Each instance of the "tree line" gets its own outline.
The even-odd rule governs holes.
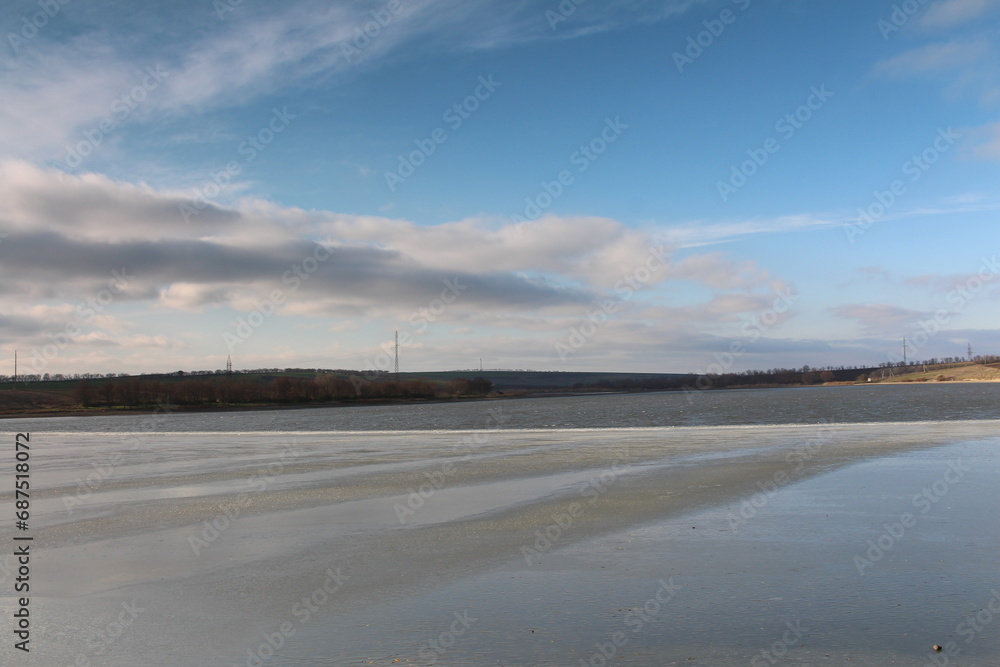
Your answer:
[[[615,381],[603,380],[592,386],[574,385],[574,389],[583,390],[592,389],[634,392],[679,389],[703,389],[737,387],[760,387],[814,385],[835,382],[865,382],[870,378],[882,377],[877,372],[891,368],[898,374],[921,372],[925,366],[955,366],[968,364],[968,360],[956,357],[901,363],[885,362],[876,367],[847,366],[816,368],[806,365],[797,369],[776,368],[767,370],[756,370],[706,375],[689,374],[670,378],[631,378]],[[972,358],[971,363],[988,365],[1000,363],[1000,355],[979,355]]]
[[[837,368],[814,369],[807,365],[797,369],[788,369],[778,368],[766,370],[751,370],[719,374],[703,375],[691,374],[660,378],[629,378],[618,380],[602,380],[593,385],[574,384],[576,390],[602,390],[636,392],[690,389],[704,389],[753,386],[762,387],[788,385],[812,385],[833,382],[846,382],[863,381],[860,376],[867,378],[867,373],[875,369],[858,367],[852,368],[841,367]]]
[[[181,379],[162,379],[139,377],[118,378],[98,380],[82,379],[73,388],[74,397],[83,407],[112,407],[137,408],[165,404],[184,406],[275,404],[346,402],[373,400],[454,398],[488,395],[492,390],[492,382],[485,378],[460,378],[441,383],[418,380],[395,381],[384,375],[370,377],[362,374],[338,375],[323,373],[311,378],[265,375],[252,376],[226,375],[219,377],[189,377]]]

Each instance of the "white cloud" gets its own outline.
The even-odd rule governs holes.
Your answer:
[[[667,245],[682,247],[694,247],[727,242],[746,236],[761,234],[785,233],[810,230],[843,225],[846,220],[830,219],[806,215],[789,215],[771,219],[739,220],[720,222],[710,222],[696,221],[680,225],[673,225],[657,233],[657,238]]]
[[[715,252],[706,254],[695,255],[681,260],[671,267],[670,274],[673,278],[695,281],[717,289],[731,290],[735,289],[750,290],[766,284],[770,277],[768,272],[760,268],[756,262],[749,260],[738,262],[732,260],[722,253]]]
[[[234,207],[212,209],[183,225],[176,208],[186,200],[178,193],[125,183],[94,174],[70,175],[17,162],[0,163],[0,233],[8,234],[0,246],[0,284],[26,287],[23,292],[0,293],[0,339],[44,344],[44,333],[58,331],[75,318],[78,307],[104,292],[109,302],[78,336],[80,345],[117,348],[115,369],[127,360],[133,347],[177,350],[177,335],[156,330],[143,314],[174,314],[199,322],[202,340],[219,340],[227,318],[253,311],[278,290],[282,298],[275,310],[275,320],[302,318],[336,320],[326,328],[334,332],[363,331],[373,320],[408,328],[431,312],[434,323],[467,330],[474,326],[538,336],[560,337],[603,300],[619,298],[613,287],[623,276],[636,274],[657,248],[667,265],[650,273],[632,299],[623,301],[601,336],[627,345],[637,341],[638,332],[731,322],[765,307],[777,279],[752,261],[736,260],[719,251],[702,254],[690,248],[679,261],[659,243],[657,230],[638,231],[607,218],[545,218],[522,225],[477,218],[422,226],[406,220],[289,208],[247,198]],[[654,310],[663,282],[684,280],[703,287],[709,295],[706,303],[684,309]],[[26,298],[39,306],[14,318]],[[114,271],[125,273],[127,285],[114,284]],[[439,309],[442,293],[450,300],[444,310]],[[448,284],[458,287],[454,300]],[[323,256],[310,266],[307,259]]]
[[[340,332],[357,331],[361,329],[361,325],[357,322],[352,320],[345,320],[329,325],[328,330],[332,332]]]
[[[137,84],[137,73],[128,61],[120,58],[108,45],[95,38],[80,38],[65,44],[46,43],[25,51],[17,58],[6,58],[0,61],[0,86],[4,91],[0,112],[0,155],[14,155],[36,160],[63,159],[66,143],[84,141],[83,130],[95,130],[100,120],[116,116],[112,107],[117,99],[126,94]]]
[[[312,254],[319,243],[335,256],[301,279],[301,291],[311,296],[302,306],[424,304],[438,295],[445,279],[453,278],[472,283],[464,297],[473,302],[558,308],[579,306],[646,264],[655,250],[669,262],[669,251],[661,248],[650,233],[629,229],[610,218],[546,218],[516,225],[477,218],[422,227],[406,220],[286,208],[258,200],[244,199],[235,209],[211,208],[184,225],[177,208],[186,201],[180,194],[119,182],[97,174],[69,175],[16,162],[0,163],[0,231],[9,235],[0,248],[9,256],[1,269],[10,278],[60,286],[83,295],[109,281],[112,270],[128,269],[138,275],[122,293],[133,299],[154,299],[167,308],[200,309],[223,303],[240,305],[273,287],[292,284],[286,274]],[[733,261],[719,252],[691,256],[650,278],[649,287],[668,278],[692,280],[716,289],[754,289],[768,277],[753,263]]]
[[[980,61],[990,53],[989,45],[984,41],[955,41],[930,44],[912,49],[876,63],[873,70],[876,75],[894,78],[903,78],[943,72]]]
[[[907,326],[919,320],[927,317],[929,313],[889,304],[845,304],[829,309],[833,314],[846,319],[855,321],[863,327],[866,331],[876,333],[884,333],[903,329]]]
[[[971,136],[974,144],[971,149],[973,156],[980,159],[993,160],[1000,160],[1000,122],[996,122],[973,130]]]
[[[135,35],[131,21],[127,30],[115,30],[122,17],[89,14],[74,24],[79,36],[57,43],[51,30],[39,35],[17,55],[0,54],[0,155],[37,161],[65,160],[67,145],[85,141],[84,131],[93,132],[102,120],[133,123],[153,118],[181,118],[249,102],[281,91],[355,75],[411,49],[447,51],[495,49],[518,42],[579,36],[631,23],[659,20],[681,13],[699,0],[622,1],[581,5],[562,30],[552,31],[544,17],[544,9],[529,3],[494,0],[472,3],[455,0],[417,0],[401,3],[401,10],[379,25],[370,12],[384,9],[366,4],[302,2],[258,9],[247,3],[218,20],[193,28],[186,18],[159,15],[156,23],[173,20],[177,25],[157,25],[157,33]],[[165,74],[122,119],[114,104],[144,80],[149,66]],[[71,22],[83,11],[70,4],[61,13],[60,20]],[[100,140],[102,152],[118,138],[113,131]],[[162,34],[172,34],[169,42],[159,38]]]
[[[920,22],[921,27],[930,30],[936,30],[952,28],[980,17],[991,9],[997,8],[998,4],[995,0],[943,0],[932,5],[926,12]]]
[[[202,313],[206,307],[222,305],[228,303],[233,297],[233,290],[228,288],[177,282],[161,290],[160,295],[160,305],[170,310],[188,310]]]

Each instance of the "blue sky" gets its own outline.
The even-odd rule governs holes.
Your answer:
[[[29,359],[29,373],[138,372],[220,368],[230,354],[237,368],[292,366],[389,369],[386,347],[399,329],[403,370],[486,367],[680,372],[880,363],[892,359],[906,335],[917,358],[1000,352],[997,212],[1000,207],[1000,2],[993,0],[862,1],[708,0],[518,2],[437,0],[386,2],[52,2],[7,2],[0,11],[0,235],[0,349]]]

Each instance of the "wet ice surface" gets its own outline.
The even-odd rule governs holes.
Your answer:
[[[970,644],[956,629],[967,615],[985,607],[997,582],[998,507],[997,420],[847,425],[515,430],[496,432],[208,432],[137,434],[36,432],[32,439],[32,652],[15,665],[277,665],[434,664],[599,664],[600,647],[614,649],[614,664],[745,664],[782,639],[790,621],[806,629],[781,659],[790,664],[919,664],[933,643],[958,642],[960,664],[996,664],[1000,624],[986,625]],[[919,520],[861,577],[854,559],[908,510]],[[956,457],[972,468],[922,515],[912,497],[941,478]],[[13,611],[11,559],[0,559],[5,618]],[[645,602],[652,611],[663,580],[681,587],[654,613],[636,615]],[[778,479],[780,489],[763,503],[757,484]],[[11,642],[3,643],[0,658],[15,660]],[[273,657],[265,637],[280,645]],[[538,539],[548,531],[552,547]]]
[[[1000,612],[1000,583],[995,557],[1000,550],[1000,460],[1000,439],[953,445],[854,465],[788,486],[770,497],[749,495],[737,502],[554,549],[528,564],[522,559],[423,595],[403,596],[366,611],[305,629],[298,639],[316,664],[434,664],[476,665],[497,664],[601,665],[609,657],[613,664],[654,665],[787,664],[920,665],[944,658],[932,650],[933,643],[948,647],[953,665],[1000,665]],[[895,525],[908,512],[916,522],[901,532]],[[887,532],[886,523],[893,532],[879,544],[887,549],[868,551]],[[356,649],[324,652],[322,647],[348,645]],[[743,499],[760,505],[744,509]]]

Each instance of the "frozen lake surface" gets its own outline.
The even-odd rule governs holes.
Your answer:
[[[1000,384],[710,392],[688,397],[680,393],[214,414],[5,420],[5,437],[30,430],[31,439],[31,654],[15,651],[9,637],[0,650],[5,665],[454,665],[703,664],[821,664],[925,664],[932,644],[944,645],[958,664],[997,664],[1000,654],[996,561],[1000,540]],[[0,558],[3,615],[12,619],[14,558]]]

